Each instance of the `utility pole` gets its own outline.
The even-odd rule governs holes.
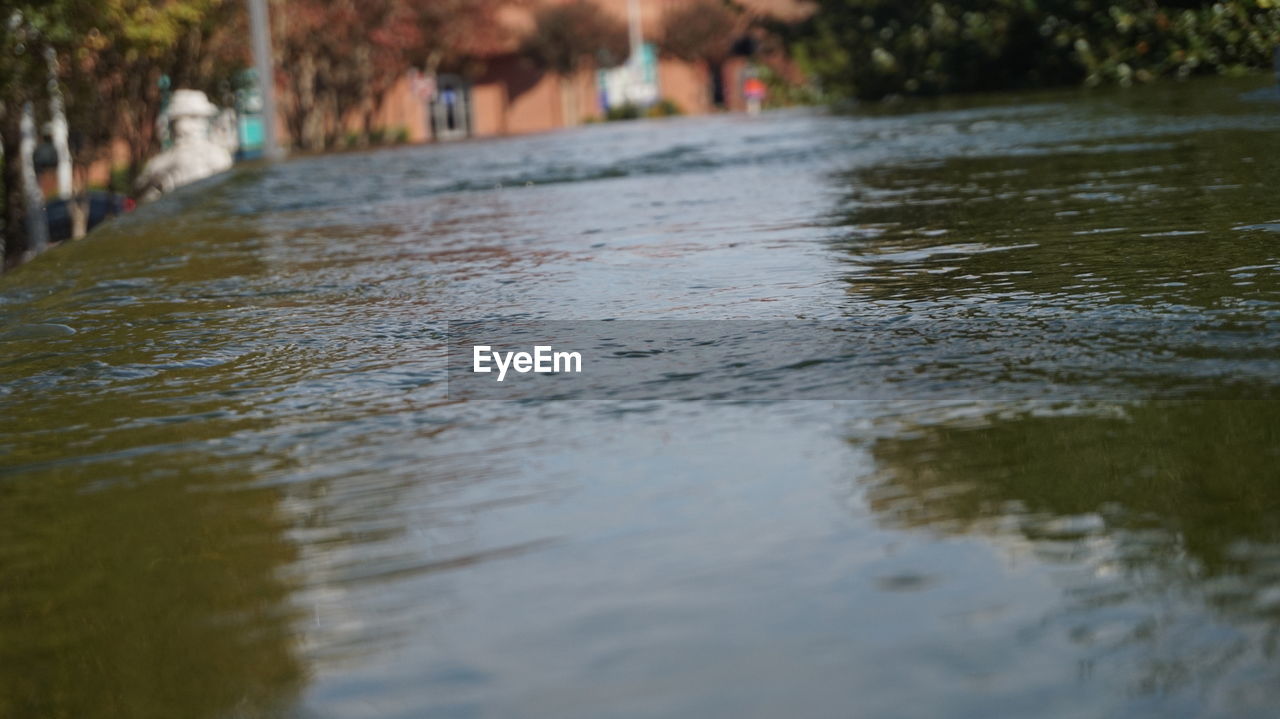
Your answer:
[[[640,59],[640,54],[643,43],[642,24],[640,0],[628,0],[629,41],[631,57],[630,59],[632,63],[638,63]]]
[[[277,116],[276,109],[274,75],[274,65],[271,46],[269,16],[266,0],[247,0],[248,4],[252,46],[262,105],[263,129],[263,154],[270,161],[282,159],[283,154],[278,141],[276,127]]]

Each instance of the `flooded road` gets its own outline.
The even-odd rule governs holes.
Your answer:
[[[801,111],[595,126],[549,135],[296,160],[188,188],[0,280],[0,717],[1094,717],[1273,716],[1280,694],[1280,405],[1280,340],[1280,105],[1239,101],[1253,84],[1215,81],[1111,93],[1021,95],[836,114]],[[916,381],[939,392],[772,401],[451,401],[443,346],[450,321],[606,320],[914,322],[937,332],[995,337],[1002,346],[1115,368],[1077,377],[1087,392],[1031,400],[1005,366],[967,359],[965,382],[986,392],[948,395],[956,380],[945,365],[923,367]],[[1136,360],[1123,349],[1136,322],[1143,351]]]

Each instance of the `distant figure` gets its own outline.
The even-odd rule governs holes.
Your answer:
[[[751,76],[746,79],[744,85],[744,95],[746,99],[748,114],[753,116],[759,114],[766,94],[766,88],[764,82],[757,77]]]
[[[169,123],[174,145],[149,161],[138,179],[137,188],[143,200],[151,200],[182,186],[227,170],[233,165],[231,153],[224,146],[210,139],[210,119],[218,114],[218,110],[201,91],[183,89],[174,92],[168,110]]]
[[[456,107],[457,95],[456,91],[451,87],[446,87],[441,94],[441,99],[445,106],[446,127],[451,130],[456,128],[457,122],[455,107]]]

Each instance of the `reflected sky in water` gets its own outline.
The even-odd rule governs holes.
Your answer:
[[[805,111],[608,125],[540,136],[295,160],[188,188],[0,280],[0,571],[0,717],[919,716],[1269,716],[1280,697],[1279,411],[1273,401],[449,402],[444,391],[444,333],[448,320],[713,319],[911,319],[958,330],[1028,317],[1069,318],[1070,333],[1010,331],[1009,344],[1052,352],[1115,340],[1078,334],[1091,321],[1162,318],[1209,334],[1185,351],[1212,390],[1245,397],[1273,386],[1257,363],[1273,361],[1280,296],[1279,172],[1280,107],[1238,100],[1253,84],[1214,81],[1120,92],[977,98],[836,115]],[[1123,381],[1160,388],[1170,379],[1138,367]]]

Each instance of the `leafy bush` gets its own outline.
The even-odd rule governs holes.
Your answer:
[[[130,166],[125,165],[123,166],[113,166],[110,171],[107,187],[108,191],[128,195],[133,193],[133,179]]]
[[[1270,66],[1273,50],[1280,41],[1280,0],[1225,0],[1221,2],[1126,0],[1103,2],[1096,0],[818,0],[819,10],[796,31],[793,48],[799,61],[828,95],[877,98],[896,93],[915,94],[998,89],[1074,83],[1096,84],[1145,82],[1160,76],[1185,76],[1195,73],[1233,73]]]
[[[627,103],[627,104],[611,107],[607,110],[605,119],[609,121],[634,120],[640,118],[642,113],[641,108],[633,104]]]
[[[651,106],[643,107],[629,103],[609,108],[604,118],[607,121],[621,121],[638,119],[643,117],[650,118],[658,118],[682,115],[679,107],[673,100],[663,98]]]
[[[682,113],[678,105],[674,101],[664,98],[648,108],[645,113],[645,117],[668,117],[681,115]]]

